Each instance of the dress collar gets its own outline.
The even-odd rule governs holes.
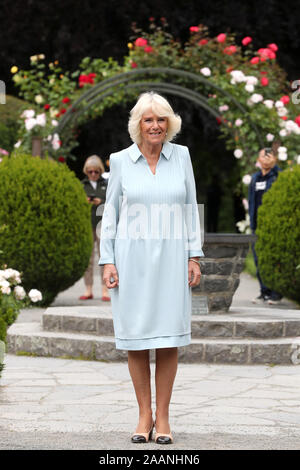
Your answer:
[[[138,160],[141,155],[142,157],[142,155],[138,146],[135,142],[128,149],[129,154],[134,163]],[[169,159],[173,150],[173,145],[169,142],[165,142],[163,145],[161,153],[165,158]]]

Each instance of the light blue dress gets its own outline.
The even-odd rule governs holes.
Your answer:
[[[110,171],[101,228],[99,265],[110,263],[115,264],[119,278],[119,286],[110,289],[116,348],[124,350],[139,350],[185,346],[191,342],[191,301],[192,289],[188,284],[188,258],[194,256],[203,256],[199,215],[197,203],[194,175],[188,147],[168,142],[163,145],[154,175],[146,159],[141,153],[137,144],[110,155]]]

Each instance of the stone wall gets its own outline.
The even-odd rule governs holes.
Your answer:
[[[218,313],[224,313],[228,312],[234,293],[239,285],[239,277],[244,267],[245,260],[250,246],[250,243],[256,239],[256,235],[232,234],[222,234],[206,233],[204,236],[203,250],[205,257],[201,259],[201,270],[202,274],[200,284],[193,288],[193,314]]]

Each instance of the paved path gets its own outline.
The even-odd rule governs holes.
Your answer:
[[[160,446],[153,443],[137,445],[130,442],[130,435],[135,429],[137,422],[137,408],[134,391],[126,363],[111,363],[6,355],[5,360],[6,367],[0,380],[0,449],[150,449],[291,449],[300,449],[300,366],[252,366],[197,364],[179,364],[170,407],[170,422],[174,438],[174,445]],[[233,307],[254,305],[249,301],[257,292],[257,283],[248,274],[242,274],[240,285],[234,299]],[[68,291],[60,294],[52,305],[78,305],[77,296],[84,292],[82,279]],[[43,309],[23,310],[17,321],[32,321],[40,316]],[[153,405],[155,411],[154,377],[155,364],[151,362]],[[298,307],[284,299],[282,309]],[[100,296],[96,297],[89,305],[101,305]]]

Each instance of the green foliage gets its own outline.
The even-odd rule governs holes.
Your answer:
[[[296,269],[300,262],[300,167],[296,166],[279,174],[278,178],[267,192],[263,195],[262,204],[258,209],[257,230],[258,240],[256,243],[256,249],[262,278],[268,287],[295,301],[300,302],[300,269]]]
[[[19,313],[19,306],[17,301],[11,296],[4,294],[0,294],[0,302],[1,306],[0,311],[0,340],[5,341],[6,337],[6,331],[9,326],[14,323]]]
[[[33,287],[41,291],[43,296],[42,305],[49,305],[59,292],[68,288],[81,278],[87,268],[92,248],[92,238],[90,214],[91,208],[86,200],[85,193],[80,182],[72,171],[65,165],[50,160],[46,160],[20,153],[4,158],[0,166],[0,225],[5,224],[8,228],[0,234],[0,245],[5,254],[5,262],[22,273],[23,286],[27,290]]]
[[[0,105],[0,147],[10,152],[14,149],[14,145],[16,142],[16,136],[18,133],[19,126],[18,121],[21,111],[27,103],[24,101],[9,95],[6,95],[6,101],[5,105]]]

